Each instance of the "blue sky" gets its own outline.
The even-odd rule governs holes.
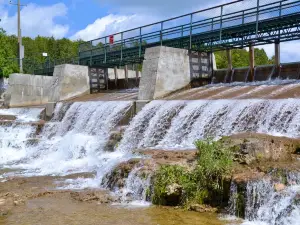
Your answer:
[[[73,39],[79,39],[89,40],[113,33],[158,21],[166,18],[183,14],[230,1],[230,0],[140,0],[45,0],[21,0],[22,4],[28,5],[22,8],[22,35],[34,37],[38,35],[47,36],[53,36],[57,38],[67,37]],[[2,27],[10,34],[17,34],[17,18],[16,13],[17,7],[8,4],[10,0],[0,0],[0,27]],[[283,43],[281,47],[281,57],[283,62],[294,61],[300,61],[300,41],[295,42]],[[271,58],[274,53],[274,48],[271,44],[263,47]]]

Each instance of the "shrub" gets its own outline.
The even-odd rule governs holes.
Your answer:
[[[230,174],[233,162],[234,155],[232,149],[223,144],[223,142],[219,141],[214,141],[209,139],[204,141],[196,141],[195,144],[198,150],[197,155],[197,164],[196,168],[194,172],[196,175],[198,181],[201,182],[201,186],[206,188],[210,190],[218,191],[222,190],[222,184],[225,176],[227,176]]]
[[[216,194],[222,194],[223,190],[223,183],[225,176],[229,175],[231,171],[234,156],[232,150],[224,145],[223,141],[213,141],[210,139],[203,141],[196,141],[195,144],[198,150],[197,154],[196,165],[194,169],[190,171],[184,167],[176,165],[164,165],[160,167],[155,176],[152,201],[154,204],[165,205],[173,205],[173,203],[168,202],[168,187],[174,184],[179,185],[182,189],[179,204],[188,206],[188,205],[193,203],[200,204],[206,203],[214,199]]]

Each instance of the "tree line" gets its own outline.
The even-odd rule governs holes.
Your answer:
[[[23,61],[24,73],[32,73],[34,68],[40,65],[47,63],[47,60],[60,59],[69,59],[77,57],[79,44],[83,42],[82,40],[73,41],[67,38],[57,39],[53,37],[47,37],[37,36],[36,38],[24,37],[23,40],[23,44],[25,48],[25,58]],[[9,35],[0,27],[0,76],[8,77],[10,73],[15,73],[19,72],[18,61],[18,38],[14,35]],[[232,52],[232,58],[233,68],[249,66],[249,54],[247,50],[243,49],[234,49]],[[255,49],[255,59],[256,65],[260,65],[273,64],[274,60],[273,59],[269,59],[264,49]],[[226,51],[215,52],[217,68],[227,68],[227,58]],[[42,56],[43,51],[49,54],[47,58]]]

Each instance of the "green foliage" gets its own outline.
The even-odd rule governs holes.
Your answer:
[[[33,39],[29,37],[23,37],[23,44],[25,48],[25,60],[23,61],[24,73],[32,73],[34,68],[46,62],[46,60],[63,59],[69,59],[78,56],[78,47],[82,40],[74,41],[65,38],[61,39],[56,39],[53,37],[44,37],[38,36]],[[18,66],[18,41],[16,35],[7,35],[5,31],[0,27],[0,75],[8,76],[11,73],[19,71]],[[42,56],[42,52],[47,52],[49,57],[48,59]]]
[[[232,63],[234,68],[245,67],[249,66],[249,52],[245,49],[233,49],[232,51],[231,49],[232,59]],[[264,49],[261,49],[255,48],[254,52],[255,56],[255,65],[263,65],[274,64],[274,58],[273,56],[270,60],[268,57]],[[216,61],[218,70],[219,69],[226,68],[228,68],[228,60],[227,56],[226,51],[218,51],[220,52],[215,52]]]
[[[10,73],[17,72],[18,72],[18,67],[15,61],[13,61],[9,58],[15,58],[16,56],[13,48],[12,47],[13,39],[7,36],[6,35],[5,31],[2,29],[0,29],[0,72],[0,76],[4,76],[7,77]]]
[[[216,191],[221,191],[222,189],[221,185],[224,177],[225,176],[229,175],[232,167],[234,155],[232,149],[226,146],[220,141],[213,141],[209,139],[205,141],[196,141],[195,144],[198,150],[197,157],[197,164],[196,168],[197,180],[201,180],[201,184],[207,188]]]
[[[223,182],[225,177],[230,174],[232,167],[234,155],[232,149],[226,147],[222,141],[213,141],[209,139],[204,141],[196,141],[195,144],[198,150],[197,155],[196,166],[191,170],[181,166],[175,165],[162,165],[155,176],[154,191],[152,201],[155,204],[166,205],[167,201],[168,187],[171,185],[176,184],[182,187],[182,192],[180,204],[183,205],[188,205],[192,203],[202,204],[209,201],[215,197],[212,195],[221,195],[223,191]]]
[[[185,168],[177,165],[162,165],[156,175],[155,178],[154,193],[152,201],[155,204],[162,205],[166,205],[167,203],[165,198],[168,192],[167,187],[168,189],[168,186],[173,184],[177,184],[183,187],[183,189],[185,192],[186,198],[189,198],[191,193],[195,191],[194,188],[196,186],[194,182],[193,178],[189,172],[187,172]]]

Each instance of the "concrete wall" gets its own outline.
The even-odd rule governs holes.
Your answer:
[[[50,88],[52,81],[52,77],[42,76],[37,75],[19,74],[11,74],[9,78],[7,90],[5,94],[5,105],[12,107],[20,106],[35,105],[44,104],[48,102],[49,98]]]
[[[145,58],[143,65],[143,69],[140,83],[139,94],[138,100],[150,100],[159,98],[171,93],[186,86],[190,83],[191,79],[190,74],[190,66],[189,55],[188,50],[172,48],[163,46],[160,46],[146,49]]]
[[[117,69],[118,77],[118,79],[125,79],[125,70],[123,69]],[[111,80],[115,80],[115,76],[114,69],[109,68],[108,71],[108,78]],[[128,76],[129,80],[131,78],[136,78],[136,71],[130,70],[128,70]],[[141,77],[141,72],[139,72],[139,77]]]
[[[69,64],[65,64],[61,65],[55,67],[53,75],[53,78],[51,86],[51,91],[49,97],[49,102],[55,102],[65,100],[78,96],[90,93],[90,85],[88,71],[88,66],[73,65]]]
[[[23,74],[11,74],[9,78],[7,90],[5,94],[5,105],[9,107],[24,106],[45,104],[49,102],[55,102],[69,99],[81,95],[90,93],[90,86],[88,72],[88,67],[86,66],[72,65],[66,64],[64,65],[56,66],[54,72],[53,77],[35,75]]]

